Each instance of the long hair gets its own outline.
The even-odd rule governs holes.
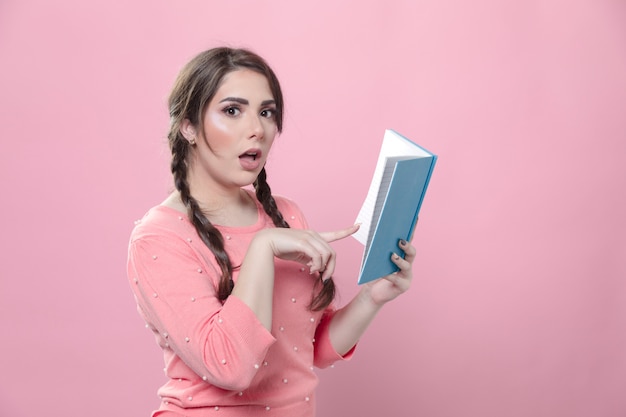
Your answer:
[[[171,167],[175,188],[179,191],[182,201],[187,208],[188,216],[205,245],[211,250],[221,270],[221,275],[217,289],[219,300],[224,301],[230,295],[234,286],[232,276],[233,266],[229,257],[225,250],[223,236],[202,211],[197,201],[191,194],[187,176],[189,163],[190,145],[180,131],[183,122],[186,118],[199,131],[204,131],[203,115],[208,105],[220,86],[225,75],[239,69],[248,69],[264,75],[267,80],[275,102],[276,110],[275,119],[278,132],[282,132],[284,105],[282,93],[279,82],[274,72],[262,58],[249,50],[220,47],[202,52],[185,65],[176,79],[168,100],[170,119],[170,129],[168,135],[169,146],[172,154]],[[266,179],[267,175],[264,167],[253,184],[257,198],[276,227],[290,228],[278,209]],[[309,308],[317,311],[325,308],[334,300],[335,290],[334,282],[330,279],[323,283],[321,290],[312,298]]]

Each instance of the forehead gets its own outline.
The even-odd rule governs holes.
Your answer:
[[[271,99],[273,96],[267,79],[264,75],[252,70],[246,69],[239,69],[228,73],[223,78],[219,88],[216,92],[215,98],[229,96],[253,99],[251,98],[259,97],[263,100]]]

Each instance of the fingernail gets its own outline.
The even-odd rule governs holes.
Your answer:
[[[400,240],[400,245],[403,246],[404,246],[408,243],[403,239]]]
[[[398,260],[400,259],[399,255],[398,255],[394,253],[392,256],[392,257],[394,260]]]

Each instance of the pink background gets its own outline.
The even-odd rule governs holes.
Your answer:
[[[296,199],[319,231],[351,224],[368,187],[384,128],[394,128],[440,155],[414,241],[419,251],[413,290],[385,308],[363,340],[353,361],[320,372],[319,416],[540,417],[626,416],[626,5],[622,0],[465,1],[461,0],[273,2],[6,0],[0,1],[0,184],[3,195],[0,222],[0,416],[146,416],[157,404],[156,389],[164,380],[160,353],[136,312],[125,275],[126,243],[134,220],[164,197],[170,186],[165,136],[168,122],[165,99],[179,66],[203,48],[223,44],[251,47],[269,60],[282,80],[287,102],[286,129],[275,145],[268,169],[273,191]],[[344,303],[353,293],[362,248],[352,239],[336,244],[341,260],[336,277]]]

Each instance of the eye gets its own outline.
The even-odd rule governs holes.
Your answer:
[[[269,108],[261,111],[260,115],[265,118],[274,118],[276,113],[276,109],[270,108]]]
[[[224,107],[223,112],[226,114],[230,116],[238,116],[240,113],[240,109],[235,106],[230,106],[225,108]]]

